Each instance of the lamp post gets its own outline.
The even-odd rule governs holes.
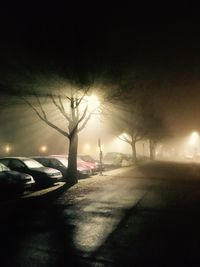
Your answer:
[[[87,101],[90,108],[90,110],[91,114],[96,115],[97,120],[99,120],[99,125],[96,127],[100,128],[98,129],[99,131],[99,135],[101,134],[100,131],[101,126],[100,125],[101,124],[100,119],[101,114],[100,114],[98,110],[100,106],[100,102],[97,96],[95,95],[91,95],[87,97]],[[102,175],[103,175],[102,172],[103,168],[102,167],[103,154],[101,142],[101,138],[99,136],[98,141],[99,157],[100,167],[99,174]]]
[[[95,114],[96,113],[97,119],[98,121],[99,119],[99,134],[101,134],[100,131],[101,127],[101,123],[100,118],[101,115],[97,110],[98,110],[100,106],[100,102],[97,96],[96,95],[92,95],[90,96],[89,97],[90,105],[92,109],[93,114]],[[98,140],[99,156],[100,168],[99,173],[102,177],[103,173],[102,174],[103,169],[102,166],[103,154],[101,142],[101,138],[99,136]],[[95,112],[97,111],[97,112],[98,113]]]
[[[100,175],[102,176],[103,175],[102,172],[102,163],[103,155],[101,143],[101,139],[99,137],[98,141],[99,153],[100,169],[99,172],[100,170]]]

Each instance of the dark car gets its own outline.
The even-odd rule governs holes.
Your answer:
[[[35,182],[32,176],[28,174],[20,173],[21,172],[12,171],[6,166],[4,164],[0,163],[0,199],[2,199],[14,197],[22,194],[27,188],[31,188],[35,183]]]
[[[68,163],[68,161],[66,159],[62,158],[58,158],[51,156],[35,156],[31,158],[37,161],[43,165],[43,166],[53,168],[58,170],[62,173],[63,177],[63,180],[66,181],[67,179],[67,173],[68,167],[67,169]]]
[[[19,172],[24,173],[31,175],[34,179],[36,184],[36,187],[41,187],[53,185],[54,183],[59,181],[62,180],[62,175],[60,171],[50,168],[45,167],[37,161],[30,158],[22,157],[6,157],[4,158],[0,158],[0,162],[2,163],[11,169]]]

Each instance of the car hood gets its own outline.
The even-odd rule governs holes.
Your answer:
[[[88,168],[88,167],[77,164],[77,170],[81,171],[86,170],[90,170],[90,168]]]
[[[34,168],[30,169],[36,171],[34,172],[39,172],[48,174],[52,174],[59,173],[59,170],[53,169],[54,168],[45,167],[41,167],[39,168]]]
[[[21,177],[21,173],[17,172],[18,171],[9,170],[7,171],[0,172],[0,173],[5,174],[7,174],[9,176],[16,176]]]

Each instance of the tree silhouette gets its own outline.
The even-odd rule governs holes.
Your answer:
[[[77,160],[78,138],[78,133],[83,130],[89,120],[94,112],[98,109],[97,103],[95,104],[94,97],[89,96],[90,86],[80,88],[73,86],[68,86],[68,88],[59,88],[59,90],[55,90],[52,92],[47,93],[41,96],[36,91],[32,91],[32,94],[27,96],[22,96],[22,99],[33,109],[36,114],[43,122],[63,135],[69,140],[68,163],[68,179],[69,183],[73,184],[77,182]],[[62,116],[64,119],[64,125],[55,120],[51,114],[57,113],[57,118]]]

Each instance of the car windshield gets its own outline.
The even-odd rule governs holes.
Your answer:
[[[4,164],[0,163],[0,172],[7,171],[11,170],[6,166]]]
[[[68,160],[66,158],[62,157],[58,158],[57,159],[66,167],[68,167]]]
[[[44,166],[35,160],[31,159],[26,159],[28,160],[24,160],[24,164],[29,168],[39,168]]]
[[[121,154],[113,152],[109,153],[107,153],[104,158],[104,159],[108,160],[112,159],[110,160],[114,159],[118,159],[117,158],[119,159],[122,158]]]

